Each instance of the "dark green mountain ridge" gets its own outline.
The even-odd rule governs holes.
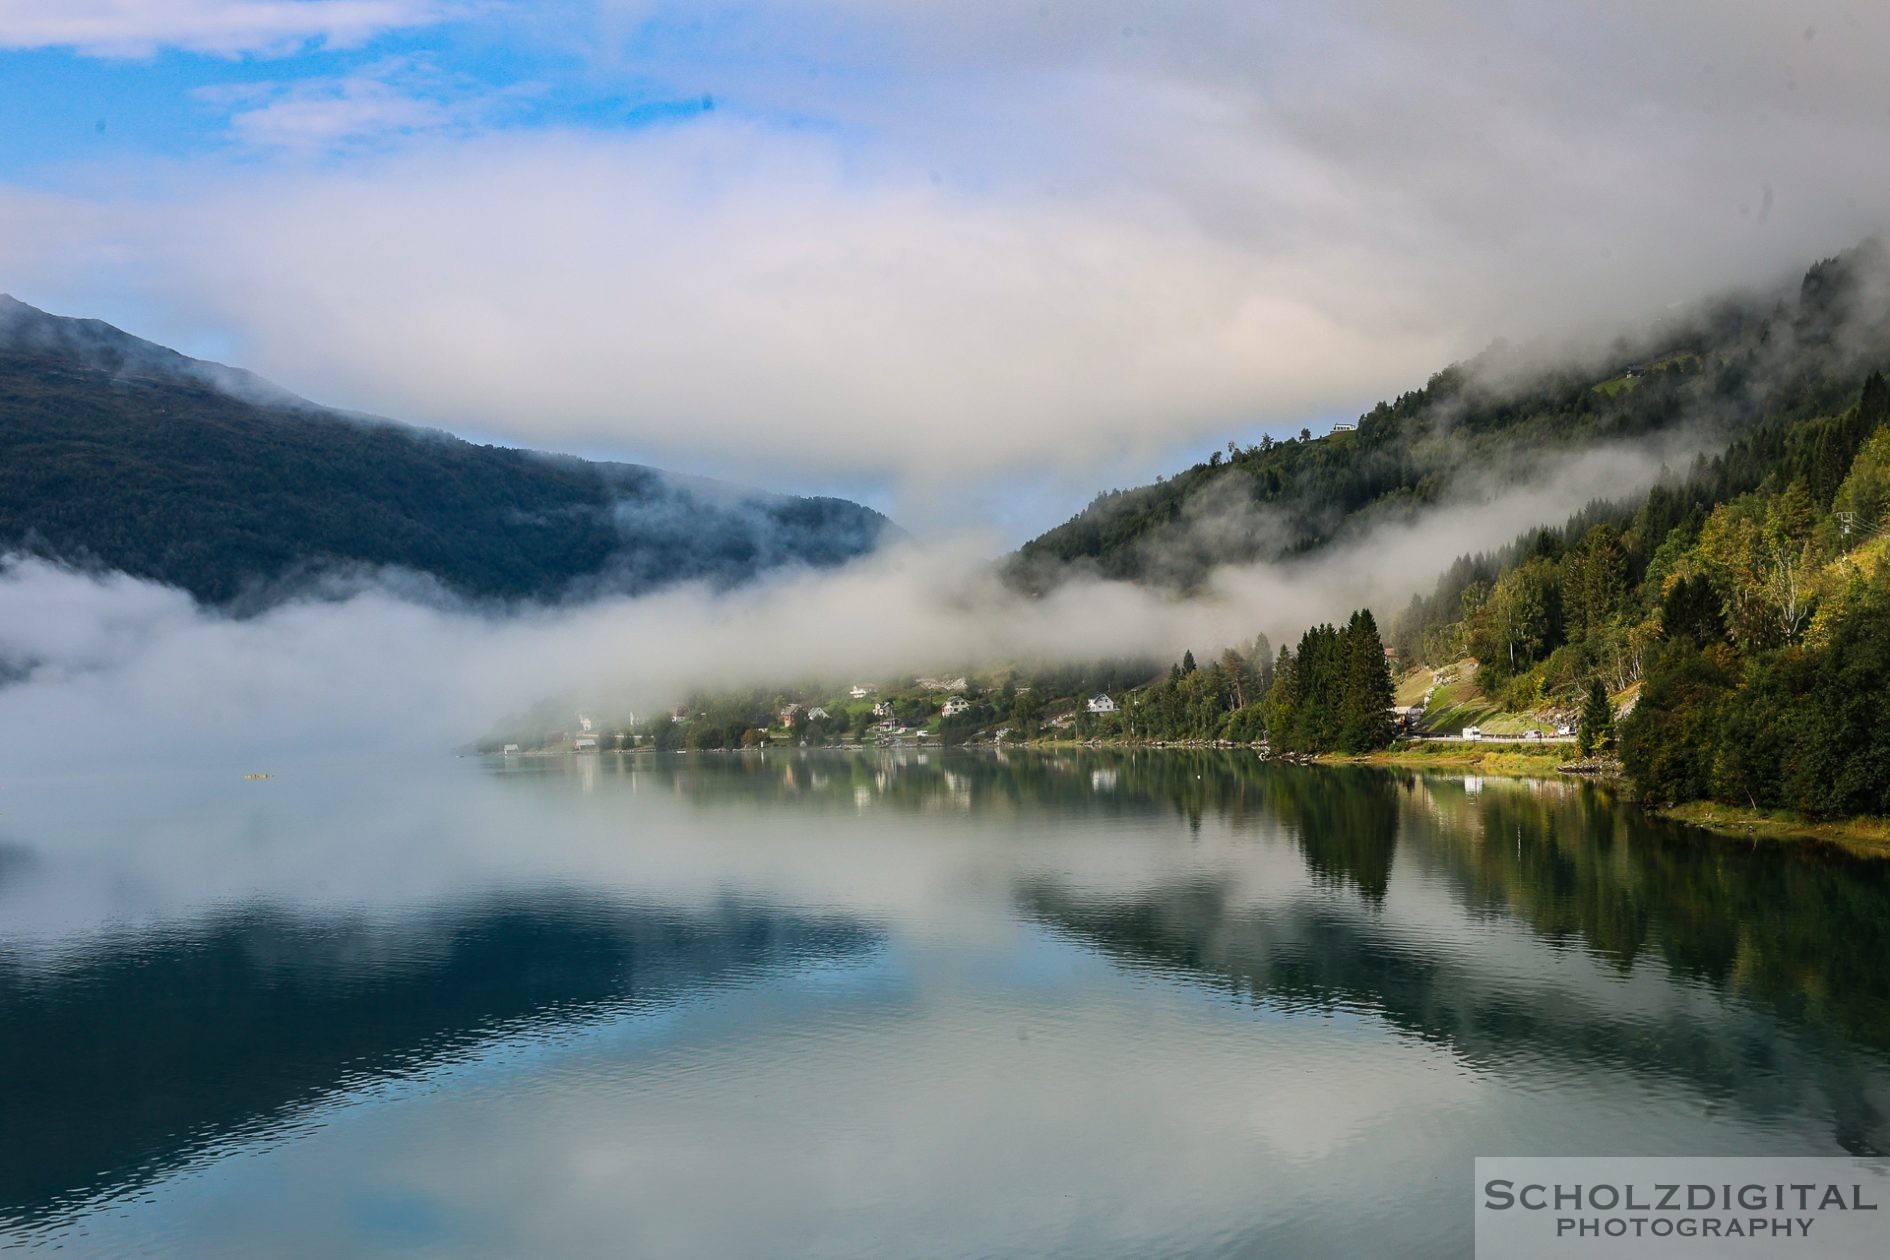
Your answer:
[[[733,585],[780,567],[837,565],[874,549],[890,525],[880,514],[847,500],[769,494],[648,468],[467,442],[449,434],[318,406],[245,371],[196,360],[96,321],[59,317],[0,295],[0,550],[177,585],[208,604],[259,607],[333,577],[392,569],[417,572],[453,594],[482,601],[547,601],[645,591],[688,579]]]
[[[1101,494],[1072,519],[1023,545],[1008,564],[1014,581],[1038,591],[1075,572],[1188,589],[1219,565],[1299,557],[1377,526],[1400,524],[1463,495],[1466,472],[1508,482],[1552,474],[1555,458],[1574,449],[1608,443],[1634,444],[1693,425],[1719,445],[1756,429],[1841,410],[1890,345],[1884,250],[1874,240],[1812,267],[1794,289],[1710,300],[1569,365],[1536,350],[1501,345],[1434,374],[1423,386],[1374,406],[1350,430],[1236,446],[1152,484]]]

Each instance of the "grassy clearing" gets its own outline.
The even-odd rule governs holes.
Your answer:
[[[1437,670],[1433,677],[1437,682],[1428,702],[1421,729],[1426,734],[1457,736],[1463,728],[1473,725],[1480,727],[1486,734],[1514,736],[1534,731],[1547,735],[1554,732],[1553,707],[1544,705],[1539,711],[1516,711],[1505,708],[1500,701],[1484,692],[1475,681],[1478,663],[1474,658],[1467,658]],[[1401,690],[1399,703],[1407,703]]]
[[[1492,722],[1501,724],[1510,718],[1497,703],[1477,686],[1475,678],[1477,662],[1467,659],[1438,671],[1447,681],[1438,682],[1424,713],[1423,728],[1428,733],[1455,735],[1463,728],[1472,725],[1491,727]],[[1519,732],[1524,726],[1517,718],[1513,723]]]
[[[1798,842],[1807,840],[1830,844],[1852,853],[1875,858],[1890,857],[1890,819],[1864,818],[1820,822],[1786,811],[1764,811],[1706,802],[1692,802],[1655,811],[1663,817],[1725,835],[1748,838]]]
[[[1415,768],[1440,768],[1473,769],[1489,773],[1541,776],[1555,773],[1558,767],[1572,758],[1573,750],[1565,747],[1534,749],[1510,747],[1482,747],[1474,744],[1413,742],[1398,744],[1389,749],[1359,756],[1329,755],[1319,759],[1335,763],[1382,765]]]
[[[1431,669],[1424,667],[1418,667],[1403,674],[1397,679],[1394,690],[1394,703],[1402,708],[1421,703],[1429,690],[1435,675]]]

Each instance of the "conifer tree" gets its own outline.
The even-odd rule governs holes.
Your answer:
[[[1661,622],[1663,634],[1670,640],[1686,639],[1701,647],[1725,641],[1726,633],[1719,597],[1705,575],[1682,577],[1668,591],[1662,603]]]
[[[1392,741],[1393,729],[1391,713],[1394,697],[1389,667],[1379,631],[1370,609],[1356,610],[1343,634],[1345,672],[1342,685],[1340,745],[1347,751],[1362,752],[1384,747]]]
[[[1614,743],[1614,723],[1612,707],[1600,678],[1592,678],[1580,718],[1578,737],[1578,749],[1581,756],[1586,757],[1598,751],[1610,751]]]

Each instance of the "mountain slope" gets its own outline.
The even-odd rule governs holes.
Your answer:
[[[655,469],[469,443],[450,435],[320,408],[245,372],[188,358],[95,321],[61,318],[0,296],[0,553],[15,551],[117,570],[182,587],[206,602],[267,601],[324,574],[380,565],[420,571],[460,594],[481,599],[536,600],[643,590],[698,577],[731,584],[784,565],[833,566],[872,550],[889,524],[877,513],[849,501],[768,494],[666,475]]]
[[[1466,471],[1499,482],[1542,471],[1556,452],[1606,441],[1632,441],[1692,423],[1722,438],[1737,437],[1764,419],[1800,418],[1839,410],[1890,346],[1884,302],[1885,252],[1873,241],[1811,268],[1795,292],[1722,300],[1595,354],[1583,365],[1541,368],[1526,353],[1501,346],[1435,374],[1423,387],[1372,408],[1352,429],[1237,447],[1154,484],[1101,495],[1073,519],[1025,544],[1011,561],[1012,577],[1027,588],[1042,590],[1071,569],[1186,589],[1216,566],[1304,554],[1375,525],[1407,521],[1417,510],[1466,495]]]

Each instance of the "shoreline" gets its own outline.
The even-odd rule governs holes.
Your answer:
[[[1567,761],[1567,750],[1532,749],[1518,745],[1408,744],[1364,754],[1332,753],[1259,758],[1290,766],[1371,766],[1411,770],[1443,770],[1527,778],[1561,777],[1613,788],[1624,782],[1617,763],[1591,769]],[[1817,821],[1788,811],[1765,811],[1708,801],[1694,801],[1645,809],[1646,815],[1722,837],[1832,847],[1859,858],[1890,859],[1890,819],[1867,817]],[[1261,752],[1261,746],[1210,741],[1073,740],[1043,739],[996,745],[979,742],[945,746],[934,738],[891,744],[839,744],[819,746],[832,751],[884,751],[900,748],[934,751],[955,747],[969,750],[1003,748],[1053,750],[1057,749]],[[569,749],[539,748],[508,755],[515,757],[573,756]],[[654,754],[663,751],[647,745],[632,749],[595,750],[619,755]],[[762,749],[674,749],[673,753],[746,753]],[[768,745],[771,751],[789,751],[780,745]],[[506,756],[497,752],[473,755]]]
[[[1866,817],[1816,821],[1788,811],[1765,811],[1713,802],[1694,801],[1649,809],[1652,816],[1727,837],[1791,843],[1833,846],[1855,856],[1879,859],[1890,858],[1890,819]]]

